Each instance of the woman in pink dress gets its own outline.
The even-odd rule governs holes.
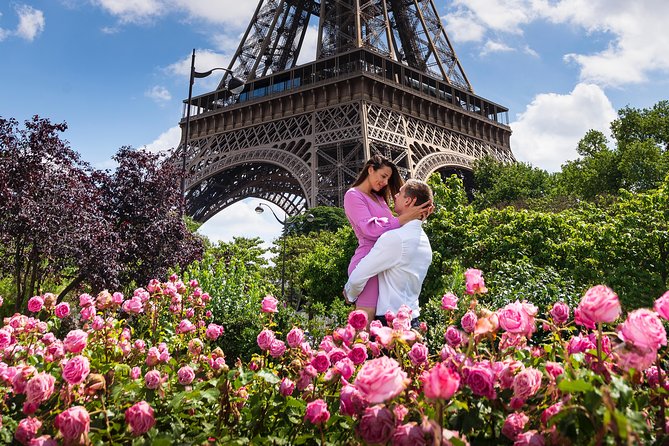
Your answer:
[[[409,221],[420,217],[427,212],[431,202],[408,210],[399,217],[395,217],[391,211],[389,205],[391,198],[397,194],[403,183],[398,170],[394,163],[388,159],[379,155],[374,155],[367,162],[353,185],[346,193],[344,199],[344,210],[357,238],[359,243],[348,267],[349,276],[362,258],[369,253],[379,236],[389,230],[398,228]],[[365,287],[356,302],[356,309],[366,311],[369,323],[376,317],[376,304],[379,292],[377,276],[369,279]]]

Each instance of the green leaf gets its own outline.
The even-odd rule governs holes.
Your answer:
[[[563,380],[558,384],[558,388],[562,391],[571,393],[576,392],[587,392],[593,390],[593,385],[581,379],[577,379],[575,380]]]
[[[267,370],[262,370],[257,373],[257,377],[258,376],[264,379],[267,383],[271,384],[275,384],[281,381],[280,380],[276,375]]]

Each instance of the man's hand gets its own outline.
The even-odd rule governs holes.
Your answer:
[[[351,300],[347,295],[345,289],[343,289],[342,292],[342,294],[344,298],[346,304],[351,305],[355,305],[355,300],[356,302],[357,298],[355,298]]]

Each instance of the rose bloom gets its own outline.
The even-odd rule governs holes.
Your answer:
[[[262,309],[261,307],[262,312],[269,313],[274,313],[278,312],[277,308],[278,300],[274,297],[270,295],[267,295],[263,298],[262,303]]]
[[[458,299],[458,297],[454,294],[449,292],[449,293],[444,294],[442,297],[441,304],[441,308],[444,310],[453,310],[457,309]]]
[[[93,297],[91,295],[84,293],[79,296],[79,306],[83,308],[92,305],[94,301]]]
[[[28,445],[31,440],[36,436],[37,432],[41,427],[42,423],[39,419],[31,417],[22,419],[19,423],[14,436],[17,441],[23,445]]]
[[[437,363],[433,368],[423,374],[421,378],[423,385],[423,389],[426,397],[432,399],[450,399],[458,389],[460,384],[460,377],[458,373],[452,370],[444,363]]]
[[[123,311],[130,314],[138,314],[144,312],[144,305],[140,297],[134,295],[133,297],[123,302],[122,307]]]
[[[514,397],[522,399],[527,399],[537,392],[541,384],[542,373],[538,370],[534,368],[528,367],[517,374],[514,379],[513,384]]]
[[[569,306],[563,302],[558,302],[554,304],[550,311],[550,314],[555,324],[560,325],[566,322],[569,318],[569,312],[570,314]]]
[[[662,322],[656,313],[648,309],[640,308],[629,313],[626,320],[620,327],[619,335],[625,342],[629,342],[642,349],[658,349],[662,346],[667,346],[667,337],[665,329]]]
[[[467,369],[465,382],[469,387],[474,395],[483,396],[489,399],[496,399],[496,392],[494,388],[495,384],[495,373],[489,368],[491,367],[482,364],[478,364]]]
[[[191,322],[187,319],[183,319],[179,324],[176,330],[177,332],[182,334],[191,332],[195,330],[196,330],[196,326]]]
[[[482,294],[487,292],[481,270],[475,269],[470,268],[465,271],[466,293],[471,295],[478,293]]]
[[[40,296],[34,296],[29,299],[28,304],[28,310],[35,313],[40,312],[44,305],[44,299]]]
[[[42,436],[34,438],[29,442],[29,446],[58,446],[58,445],[57,441],[53,439],[50,435],[42,435]]]
[[[304,333],[301,329],[297,327],[293,327],[289,332],[286,337],[287,344],[292,348],[299,348],[302,343],[304,339]]]
[[[189,366],[187,365],[180,368],[177,373],[179,383],[183,385],[187,385],[191,384],[195,377],[195,371]]]
[[[524,334],[529,337],[535,330],[535,325],[534,318],[528,313],[527,308],[517,300],[514,302],[509,304],[497,311],[499,326],[506,331],[512,333]]]
[[[68,316],[70,313],[70,307],[68,303],[66,302],[61,302],[55,306],[55,315],[59,318],[61,319]]]
[[[148,389],[158,389],[162,382],[162,378],[160,372],[156,370],[151,370],[145,374],[145,384]]]
[[[366,328],[368,321],[368,317],[366,312],[361,310],[350,311],[348,318],[348,323],[356,330],[362,330]]]
[[[470,310],[466,313],[465,313],[461,319],[461,325],[464,331],[468,333],[472,333],[475,329],[478,319],[477,314]]]
[[[205,334],[207,338],[208,339],[214,341],[223,334],[224,330],[222,326],[212,323],[210,324],[209,324]]]
[[[307,404],[305,416],[304,420],[307,420],[313,424],[322,424],[326,422],[330,418],[330,414],[328,410],[327,405],[322,399],[317,399],[312,401]]]
[[[271,356],[275,358],[278,358],[282,356],[286,350],[286,346],[284,342],[280,340],[276,339],[274,339],[270,345],[269,351]]]
[[[63,344],[66,351],[72,353],[79,353],[85,348],[87,344],[88,334],[80,329],[75,329],[68,333],[63,341]]]
[[[96,313],[96,309],[94,305],[93,305],[82,308],[80,311],[80,316],[82,320],[89,320],[94,317]]]
[[[275,335],[273,331],[268,329],[264,329],[258,334],[257,339],[257,343],[261,350],[269,350],[271,344],[275,339]]]
[[[550,419],[558,413],[559,413],[563,405],[562,401],[557,403],[552,405],[543,411],[541,417],[541,421],[544,426],[547,426]]]
[[[425,446],[426,444],[425,438],[422,429],[414,422],[397,426],[392,436],[392,446]]]
[[[543,436],[535,430],[525,432],[521,433],[515,438],[514,446],[544,446],[545,442]]]
[[[669,290],[660,297],[654,302],[654,309],[664,320],[669,320]]]
[[[420,343],[415,343],[412,347],[408,354],[411,361],[414,365],[418,365],[426,362],[429,354],[428,348],[424,344]]]
[[[366,361],[368,356],[367,352],[367,348],[364,344],[356,343],[352,347],[347,356],[351,359],[354,364],[357,365],[361,364]]]
[[[597,323],[609,323],[615,321],[621,313],[621,306],[618,297],[611,289],[604,285],[598,285],[591,288],[586,292],[577,308],[577,313],[576,322],[589,328],[594,329]]]
[[[83,444],[88,443],[85,440],[90,429],[90,418],[89,414],[85,408],[81,406],[73,406],[62,412],[55,417],[54,426],[60,431],[67,443],[76,442]]]
[[[395,427],[394,417],[391,411],[382,405],[374,405],[376,406],[366,408],[361,418],[357,429],[360,436],[367,444],[386,444],[393,435]]]
[[[365,399],[372,404],[381,403],[398,395],[405,389],[408,383],[406,372],[403,371],[397,361],[386,356],[382,356],[368,361],[362,366],[357,375],[354,383]]]
[[[81,355],[77,355],[66,362],[62,367],[62,378],[68,383],[73,385],[83,383],[90,372],[90,364],[88,358]]]
[[[334,370],[342,376],[346,381],[350,378],[355,370],[355,366],[351,360],[347,356],[338,361],[334,365]]]
[[[623,343],[616,348],[613,356],[616,363],[623,370],[628,371],[633,368],[638,371],[644,371],[653,365],[657,358],[657,350],[649,348],[647,349],[637,347],[632,344]]]
[[[564,373],[564,368],[560,364],[555,362],[547,361],[546,364],[546,370],[549,375],[554,378]]]
[[[139,401],[125,411],[125,420],[134,436],[139,436],[149,431],[155,424],[154,411],[148,403],[144,401]]]
[[[364,398],[355,386],[345,383],[340,392],[340,413],[344,415],[353,416],[361,413],[366,405]]]
[[[514,441],[519,434],[523,432],[525,426],[529,420],[529,418],[526,414],[521,412],[522,413],[513,413],[509,414],[505,420],[501,433],[508,438],[513,441]]]
[[[52,395],[54,390],[55,379],[50,373],[41,372],[31,378],[27,383],[25,391],[26,395],[26,402],[35,404],[39,404],[44,401],[45,401]]]
[[[279,387],[280,393],[281,395],[286,397],[292,395],[294,391],[295,387],[295,382],[294,382],[288,378],[283,378],[280,384],[280,389]]]
[[[447,329],[444,335],[445,340],[450,346],[455,347],[459,346],[463,341],[463,336],[461,332],[455,326],[451,325]]]

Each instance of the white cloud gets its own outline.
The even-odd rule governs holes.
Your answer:
[[[488,40],[484,46],[480,54],[482,56],[492,53],[505,52],[509,52],[516,51],[510,47],[503,43],[494,41]]]
[[[19,5],[16,9],[19,18],[19,22],[15,33],[17,36],[29,41],[33,41],[44,29],[45,25],[45,20],[43,12],[26,5]]]
[[[511,142],[512,151],[518,160],[528,162],[535,166],[551,171],[558,171],[563,162],[577,158],[576,148],[579,140],[591,129],[602,131],[608,136],[610,122],[618,117],[612,105],[601,88],[597,85],[580,83],[569,94],[563,95],[551,93],[537,95],[515,122],[510,124],[513,131]]]
[[[164,1],[156,0],[94,0],[94,3],[111,14],[119,18],[122,23],[136,23],[145,22],[162,15],[167,11],[166,6]]]
[[[181,130],[179,126],[174,126],[164,132],[154,141],[144,146],[144,149],[153,153],[163,153],[168,152],[178,147],[181,140]]]
[[[231,242],[234,236],[259,237],[265,241],[263,247],[267,248],[271,247],[271,242],[280,236],[282,231],[282,226],[278,223],[267,209],[261,214],[257,214],[254,210],[261,200],[254,198],[247,198],[228,207],[211,218],[200,227],[198,232],[206,236],[213,241],[220,241]],[[262,201],[274,209],[280,219],[286,214],[275,205]]]
[[[162,105],[171,100],[172,98],[170,93],[165,87],[156,85],[152,87],[152,88],[145,92],[145,96],[150,98],[156,102]]]
[[[461,9],[442,17],[442,20],[449,36],[459,42],[477,42],[482,40],[485,35],[486,28],[484,26],[477,22],[476,18],[471,11],[466,11]]]
[[[318,26],[309,26],[307,29],[300,51],[297,63],[298,65],[309,62],[315,60],[316,56],[318,41]]]
[[[456,16],[472,18],[482,26],[489,29],[515,34],[522,34],[521,25],[529,23],[534,19],[536,15],[531,6],[531,1],[525,0],[455,0],[453,4]]]
[[[230,56],[209,50],[196,49],[195,70],[201,72],[207,71],[215,67],[228,68],[230,61]],[[189,53],[186,57],[166,67],[166,71],[173,75],[188,79],[190,74],[191,54]],[[196,79],[199,89],[215,89],[224,75],[224,71],[214,71],[210,77]]]

